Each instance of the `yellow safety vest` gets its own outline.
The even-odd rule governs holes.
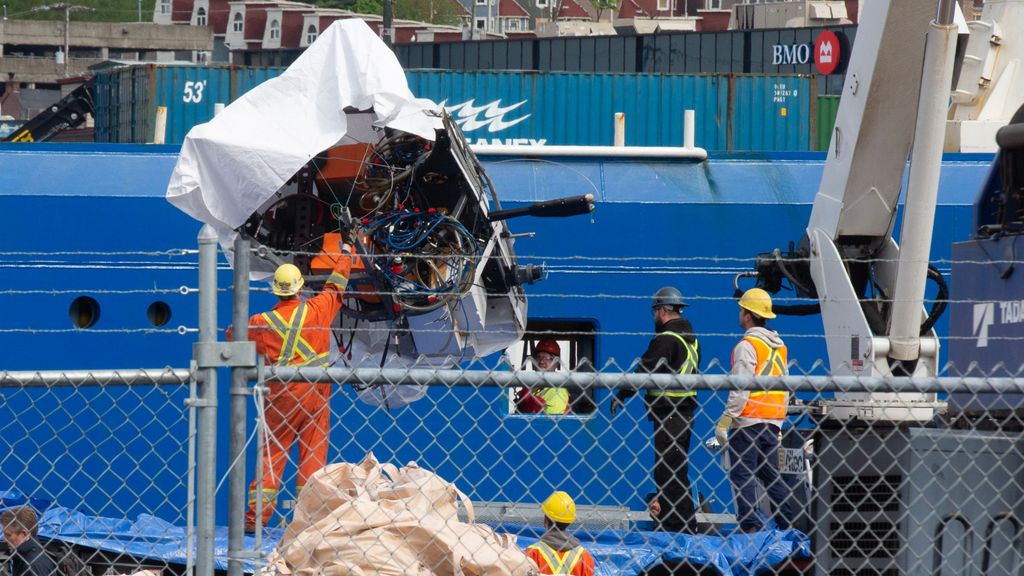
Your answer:
[[[665,335],[669,335],[679,340],[683,345],[687,351],[687,358],[680,369],[679,374],[683,375],[695,373],[697,370],[697,359],[699,347],[699,342],[695,340],[691,345],[684,337],[677,333],[669,331],[658,334],[658,336]],[[648,396],[662,396],[682,398],[696,395],[696,391],[683,391],[673,390],[665,391],[653,389],[648,389]]]
[[[542,414],[565,414],[569,412],[569,394],[567,389],[556,387],[538,389],[536,392],[530,392],[535,396],[545,401]]]
[[[542,541],[540,541],[527,548],[537,550],[545,560],[548,566],[548,572],[544,572],[544,567],[540,567],[542,573],[554,575],[569,575],[572,571],[581,560],[584,548],[579,546],[565,552],[560,556],[558,552]]]

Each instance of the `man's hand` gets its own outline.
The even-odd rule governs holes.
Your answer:
[[[626,408],[624,404],[617,396],[613,395],[611,399],[610,408],[610,412],[611,416],[615,416],[618,410]]]
[[[661,506],[660,501],[656,495],[648,504],[648,511],[652,518],[657,518],[661,513]]]
[[[723,414],[715,426],[715,438],[721,446],[725,446],[728,441],[728,437],[729,429],[733,421],[733,417]]]

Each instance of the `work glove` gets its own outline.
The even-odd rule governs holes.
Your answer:
[[[723,446],[727,445],[729,429],[733,421],[733,417],[723,414],[715,426],[715,438],[720,445]]]

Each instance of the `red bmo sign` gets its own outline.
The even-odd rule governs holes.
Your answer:
[[[814,59],[816,67],[819,73],[826,75],[831,74],[838,66],[841,57],[839,40],[836,34],[830,31],[823,31],[817,38],[814,45]]]

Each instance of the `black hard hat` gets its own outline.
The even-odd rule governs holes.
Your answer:
[[[683,300],[683,296],[679,290],[673,287],[662,287],[654,294],[652,308],[655,308],[660,306],[683,307],[688,305]]]

